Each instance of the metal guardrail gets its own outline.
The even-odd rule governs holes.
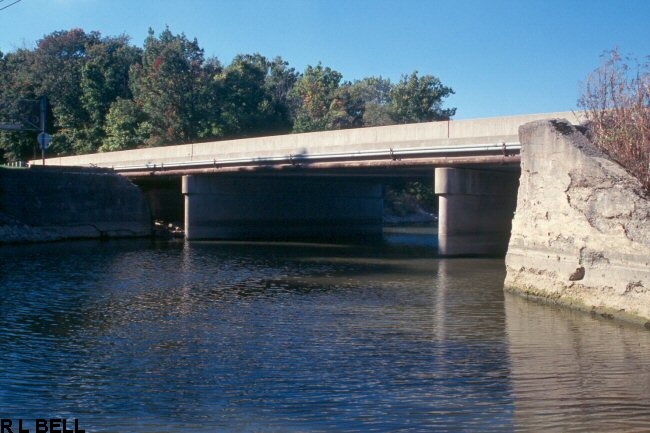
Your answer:
[[[16,168],[25,168],[29,166],[29,164],[25,161],[11,161],[4,164],[0,164],[0,166]]]
[[[388,149],[351,152],[326,153],[322,154],[293,154],[281,156],[248,158],[236,158],[187,161],[135,164],[129,165],[116,165],[110,168],[117,171],[157,170],[191,168],[217,166],[221,167],[232,166],[245,166],[281,164],[288,164],[292,165],[333,161],[351,161],[367,159],[385,159],[400,160],[404,158],[420,158],[443,155],[480,154],[486,153],[491,154],[501,153],[511,155],[520,151],[522,145],[518,142],[507,143],[503,142],[496,144],[480,144],[418,148]]]

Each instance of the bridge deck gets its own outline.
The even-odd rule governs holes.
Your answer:
[[[273,136],[177,145],[46,159],[47,165],[111,167],[117,171],[135,175],[157,171],[173,172],[179,174],[218,169],[223,170],[246,167],[283,166],[301,165],[309,168],[336,167],[373,166],[401,161],[403,165],[432,164],[436,161],[472,161],[480,163],[475,157],[490,157],[484,161],[494,163],[493,159],[502,155],[505,149],[510,156],[519,152],[518,129],[520,125],[531,121],[549,118],[565,118],[577,124],[581,115],[571,112],[550,113],[481,119],[435,122]],[[29,164],[39,165],[41,161],[36,159]]]

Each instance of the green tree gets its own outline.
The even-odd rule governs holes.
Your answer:
[[[330,129],[332,117],[341,116],[341,104],[335,100],[342,77],[340,73],[328,67],[323,67],[320,62],[316,67],[308,66],[293,88],[292,95],[294,102],[294,132],[301,132],[318,131]]]
[[[203,98],[206,94],[202,90],[213,77],[207,76],[204,66],[204,54],[196,39],[189,41],[184,34],[175,35],[167,28],[157,38],[151,28],[145,43],[142,64],[136,64],[131,69],[131,87],[136,103],[141,106],[151,126],[151,134],[146,144],[157,145],[191,141],[199,136],[201,116],[206,114]]]
[[[291,122],[287,94],[296,79],[296,75],[280,57],[271,61],[259,54],[251,55],[238,55],[219,77],[220,87],[221,114],[224,126],[225,135],[242,137],[277,133],[291,131]]]
[[[257,55],[237,55],[219,78],[221,90],[221,115],[224,125],[225,136],[237,136],[254,135],[266,129],[265,123],[272,114],[271,96],[266,91],[265,84],[267,61],[264,57]]]
[[[34,61],[33,52],[25,49],[21,49],[12,53],[0,54],[0,108],[0,123],[12,124],[37,129],[39,128],[39,105],[38,98],[34,84],[28,72]],[[5,160],[23,160],[36,156],[37,143],[36,138],[37,132],[26,131],[0,130],[0,157]]]
[[[454,92],[431,75],[419,76],[417,72],[405,76],[395,85],[381,77],[369,77],[353,82],[343,82],[341,73],[321,64],[309,67],[300,75],[280,57],[269,59],[259,54],[236,56],[225,69],[216,58],[205,60],[203,51],[196,40],[190,40],[183,34],[175,35],[167,28],[157,36],[151,29],[142,49],[131,46],[127,36],[103,37],[97,32],[87,33],[80,29],[54,32],[43,37],[34,49],[23,49],[7,54],[0,54],[0,121],[6,122],[20,118],[38,128],[38,100],[45,94],[49,100],[47,129],[54,137],[50,152],[60,154],[115,150],[223,137],[240,137],[273,134],[291,131],[301,132],[448,119],[456,110],[442,108],[442,101]],[[33,157],[36,153],[36,132],[0,131],[0,157],[6,159]]]
[[[129,86],[129,70],[131,66],[140,62],[141,56],[141,50],[129,45],[129,39],[125,35],[115,38],[106,38],[88,49],[86,62],[81,69],[81,77],[80,86],[82,94],[80,99],[83,107],[88,114],[88,122],[86,126],[86,134],[88,138],[86,149],[76,149],[89,152],[96,151],[102,143],[107,135],[106,117],[110,107],[118,99],[123,100],[131,98],[131,92]]]
[[[90,115],[85,109],[82,100],[83,93],[80,85],[82,74],[82,69],[88,58],[88,50],[94,45],[101,44],[101,38],[98,32],[85,33],[82,29],[73,29],[68,31],[58,31],[46,36],[38,42],[34,55],[34,61],[28,72],[33,83],[37,83],[35,91],[36,95],[47,95],[50,101],[54,118],[54,129],[52,149],[55,153],[78,153],[88,150],[90,119]]]
[[[291,101],[290,96],[293,88],[298,80],[300,74],[296,72],[294,68],[290,68],[288,62],[284,61],[281,57],[277,56],[267,64],[267,73],[265,81],[265,86],[268,92],[270,93],[276,120],[274,132],[289,132],[293,126],[293,122],[291,112]]]
[[[44,95],[48,97],[51,109],[47,118],[51,120],[46,129],[54,136],[50,152],[59,154],[92,152],[97,150],[105,136],[105,117],[111,103],[119,97],[129,98],[128,74],[129,66],[140,59],[139,50],[128,45],[128,37],[104,38],[97,32],[85,33],[81,28],[51,33],[40,40],[34,50],[18,50],[6,59],[5,75],[0,93],[0,101],[10,101],[13,106],[19,101],[32,100],[31,105],[38,108],[38,102],[33,102]],[[11,155],[33,156],[25,154],[28,146],[21,144],[28,137],[32,148],[35,143],[35,133],[4,133],[0,141],[10,139],[14,148],[21,149]],[[25,113],[25,108],[13,109]]]
[[[443,99],[454,93],[451,88],[443,85],[438,78],[431,75],[418,76],[418,72],[414,71],[411,75],[403,75],[399,83],[395,84],[390,93],[390,113],[392,120],[396,123],[409,123],[447,120],[455,114],[456,108],[442,109]]]
[[[389,79],[385,79],[381,77],[368,77],[361,80],[355,81],[352,85],[350,90],[354,97],[363,101],[363,106],[362,121],[364,126],[378,126],[389,125],[395,123],[390,114],[390,107],[391,99],[390,94],[393,87]]]
[[[197,100],[199,100],[197,118],[195,126],[198,139],[211,139],[225,136],[223,121],[221,117],[221,100],[222,86],[219,78],[223,72],[223,67],[217,58],[213,57],[206,60],[203,66],[202,75],[197,92]]]
[[[352,83],[346,82],[335,91],[326,118],[327,124],[326,128],[330,130],[335,129],[344,129],[363,126],[363,116],[365,109],[365,102],[356,92],[355,94]]]
[[[99,150],[102,151],[110,151],[123,150],[135,148],[145,142],[151,134],[151,126],[146,120],[146,115],[136,104],[133,100],[119,98],[113,102],[106,116],[106,136]]]

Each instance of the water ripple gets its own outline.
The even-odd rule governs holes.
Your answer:
[[[650,333],[531,303],[502,294],[503,262],[496,260],[437,260],[428,248],[226,243],[158,243],[146,241],[88,242],[0,248],[0,352],[0,405],[3,417],[28,418],[59,416],[79,419],[86,431],[352,431],[562,430],[639,430],[650,425],[648,398]]]

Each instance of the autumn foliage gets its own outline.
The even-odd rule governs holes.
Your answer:
[[[433,75],[405,74],[395,84],[383,77],[369,77],[353,81],[344,81],[341,73],[321,64],[309,66],[301,74],[280,57],[268,58],[258,53],[238,55],[226,66],[215,57],[206,58],[197,40],[173,33],[167,28],[158,35],[151,28],[142,48],[131,45],[128,36],[103,37],[97,32],[87,33],[81,29],[55,32],[46,36],[34,47],[0,54],[0,162],[33,158],[40,154],[36,138],[39,131],[39,102],[44,95],[48,102],[46,131],[54,137],[48,151],[50,156],[120,150],[191,142],[406,123],[447,119],[454,115],[455,108],[443,108],[443,101],[454,92]]]
[[[608,53],[602,65],[588,76],[579,103],[586,113],[596,144],[631,173],[639,178],[646,189],[650,192],[650,69],[647,64],[636,64],[631,68],[630,60],[622,58],[617,49]]]

